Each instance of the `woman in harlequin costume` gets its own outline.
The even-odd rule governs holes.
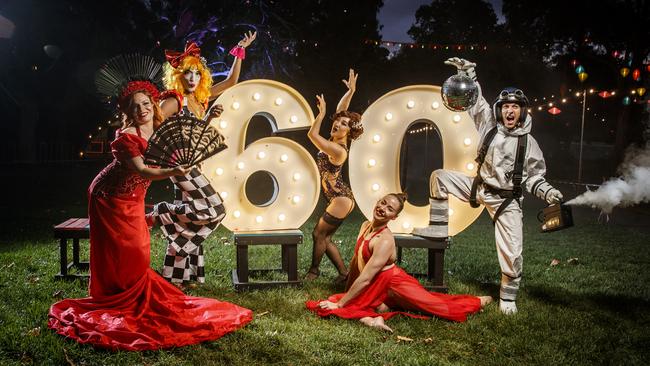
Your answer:
[[[348,156],[349,147],[352,141],[357,139],[363,132],[359,114],[347,110],[356,88],[357,74],[350,68],[348,80],[343,80],[348,90],[339,102],[334,116],[329,140],[320,135],[321,124],[326,112],[325,100],[322,95],[317,96],[319,112],[308,133],[308,137],[319,150],[316,161],[321,177],[322,188],[327,201],[327,208],[312,232],[313,244],[312,262],[305,279],[311,281],[320,275],[319,267],[322,258],[325,253],[335,266],[339,274],[334,283],[343,284],[347,280],[348,272],[337,247],[333,244],[331,237],[354,208],[355,202],[351,189],[343,180],[341,173],[342,167]]]
[[[245,325],[252,320],[252,311],[233,304],[212,299],[187,296],[150,268],[150,238],[144,212],[144,197],[151,180],[158,180],[187,173],[188,168],[180,167],[163,169],[151,168],[144,164],[143,157],[149,138],[162,121],[162,116],[158,103],[159,91],[150,80],[127,81],[135,77],[129,72],[135,68],[124,67],[124,59],[118,57],[109,61],[101,71],[108,71],[112,76],[119,75],[123,83],[118,83],[107,93],[118,98],[118,108],[126,117],[123,127],[116,132],[116,138],[111,144],[114,160],[97,175],[88,189],[90,229],[90,272],[89,297],[80,299],[66,299],[52,305],[49,312],[48,326],[60,334],[76,341],[114,350],[150,350],[188,345],[216,339]],[[114,82],[98,82],[99,91],[108,92],[104,87]],[[146,58],[154,71],[161,69],[151,58]],[[135,60],[132,56],[126,62]]]
[[[173,203],[162,202],[156,205],[148,218],[150,225],[158,224],[168,240],[168,244],[162,270],[163,277],[181,287],[190,281],[205,283],[204,257],[202,243],[219,224],[226,214],[220,196],[212,187],[208,179],[201,173],[200,168],[195,167],[185,176],[172,178],[175,194]],[[167,61],[164,65],[164,80],[167,91],[163,92],[161,98],[161,109],[164,116],[187,115],[201,119],[218,117],[223,110],[221,105],[216,105],[211,108],[210,115],[206,116],[209,102],[215,99],[227,89],[238,82],[242,61],[245,57],[245,49],[256,39],[256,33],[248,32],[238,44],[229,53],[236,58],[226,79],[213,85],[211,72],[200,54],[200,48],[194,43],[188,43],[184,52],[165,51]],[[204,207],[203,203],[196,202],[211,202],[209,207],[198,212],[196,207]]]
[[[465,321],[468,315],[477,312],[492,300],[490,296],[452,295],[427,291],[419,282],[395,264],[396,254],[394,237],[387,224],[396,218],[403,208],[407,197],[403,194],[391,193],[380,199],[376,204],[373,211],[373,221],[362,223],[355,249],[355,261],[350,265],[358,267],[358,277],[354,278],[351,287],[344,293],[332,295],[327,300],[306,302],[306,307],[320,316],[325,317],[332,315],[347,319],[359,319],[363,324],[393,332],[384,321],[398,314],[425,319],[429,316],[435,316],[445,319],[461,322]],[[421,313],[415,314],[410,311]]]

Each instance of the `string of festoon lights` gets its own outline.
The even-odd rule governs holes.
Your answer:
[[[553,115],[561,113],[561,106],[573,103],[577,103],[581,104],[584,96],[598,96],[603,99],[609,99],[617,96],[624,95],[621,99],[622,104],[626,106],[632,103],[645,103],[646,88],[642,87],[630,89],[626,94],[622,94],[617,89],[612,89],[588,88],[576,91],[568,88],[568,94],[564,96],[557,96],[553,94],[548,97],[538,97],[529,99],[531,103],[528,109],[529,113],[544,111]]]
[[[431,43],[417,43],[396,41],[384,40],[374,40],[368,39],[364,41],[365,44],[388,47],[388,48],[395,47],[399,48],[422,49],[426,49],[446,51],[488,51],[488,46],[484,44],[453,44]]]

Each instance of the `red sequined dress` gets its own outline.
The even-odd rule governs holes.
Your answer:
[[[144,214],[144,198],[149,182],[127,167],[125,162],[144,153],[148,142],[139,136],[139,129],[138,136],[118,131],[111,147],[115,159],[96,176],[89,189],[90,249],[90,272],[89,297],[80,299],[66,299],[51,305],[48,326],[60,334],[80,342],[116,350],[148,350],[182,346],[213,340],[242,327],[252,320],[252,311],[233,304],[212,299],[188,296],[164,279],[150,268],[150,237]]]
[[[375,275],[371,282],[359,295],[352,299],[341,308],[331,310],[322,308],[318,305],[320,301],[306,301],[306,307],[320,316],[325,317],[332,315],[348,319],[359,319],[365,317],[376,317],[381,316],[386,320],[398,314],[425,319],[429,318],[425,314],[460,322],[466,321],[467,315],[480,311],[480,300],[477,296],[465,295],[452,295],[428,291],[415,279],[398,266],[393,265]],[[355,254],[360,252],[364,264],[369,261],[372,254],[369,244],[372,239],[381,232],[389,229],[385,227],[375,232],[369,239],[364,240],[365,233],[359,236],[355,249]],[[402,310],[379,313],[375,310],[383,303],[392,309]],[[346,293],[331,295],[328,300],[332,302],[338,302]],[[353,266],[359,265],[354,261]]]

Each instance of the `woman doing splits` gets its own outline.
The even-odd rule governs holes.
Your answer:
[[[354,199],[351,189],[343,180],[341,173],[342,167],[348,156],[349,144],[363,133],[363,128],[360,122],[361,117],[358,113],[347,111],[348,107],[356,88],[357,74],[350,68],[348,80],[343,80],[348,90],[339,102],[334,117],[329,140],[319,134],[322,121],[326,113],[326,104],[322,95],[317,96],[319,112],[308,133],[308,137],[319,150],[316,161],[321,177],[322,188],[328,204],[325,212],[319,220],[312,233],[313,245],[312,262],[305,279],[311,281],[320,275],[319,267],[323,254],[327,254],[328,257],[336,267],[339,274],[335,281],[338,284],[346,282],[348,273],[347,269],[336,246],[332,243],[331,238],[343,221],[354,208]]]
[[[373,210],[373,221],[362,223],[355,249],[357,261],[351,266],[358,266],[359,274],[347,292],[330,296],[327,301],[306,301],[306,307],[323,317],[333,315],[348,319],[359,319],[363,324],[393,332],[383,321],[400,313],[415,318],[427,318],[427,316],[418,315],[405,311],[413,311],[461,322],[466,320],[468,314],[476,313],[484,306],[492,301],[490,296],[452,295],[427,291],[416,279],[394,264],[396,255],[394,237],[386,225],[396,218],[403,208],[406,199],[404,194],[391,193],[380,199]],[[391,307],[402,311],[390,311]]]

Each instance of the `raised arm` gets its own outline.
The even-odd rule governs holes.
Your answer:
[[[348,89],[339,102],[336,111],[337,113],[343,111],[348,110],[352,97],[356,90],[356,81],[358,76],[353,69],[349,69],[349,75],[348,80],[342,80]]]
[[[210,101],[216,98],[222,93],[229,88],[237,84],[241,69],[241,64],[244,57],[237,55],[235,58],[229,73],[227,77],[222,81],[212,86],[210,90]],[[244,49],[250,45],[254,41],[256,37],[256,32],[252,32],[248,31],[244,36],[242,40],[238,43],[237,47],[240,47]]]
[[[319,112],[312,124],[308,133],[308,137],[317,148],[325,153],[329,156],[332,163],[339,165],[345,161],[347,152],[343,147],[321,136],[319,132],[321,127],[322,121],[326,113],[326,104],[323,95],[316,95],[318,102],[318,106]]]
[[[496,122],[493,116],[491,105],[487,102],[482,93],[481,85],[478,83],[475,70],[476,63],[456,57],[446,59],[445,64],[456,67],[458,75],[466,76],[477,82],[479,95],[476,103],[471,107],[467,111],[474,122],[476,128],[481,135],[496,126]]]

